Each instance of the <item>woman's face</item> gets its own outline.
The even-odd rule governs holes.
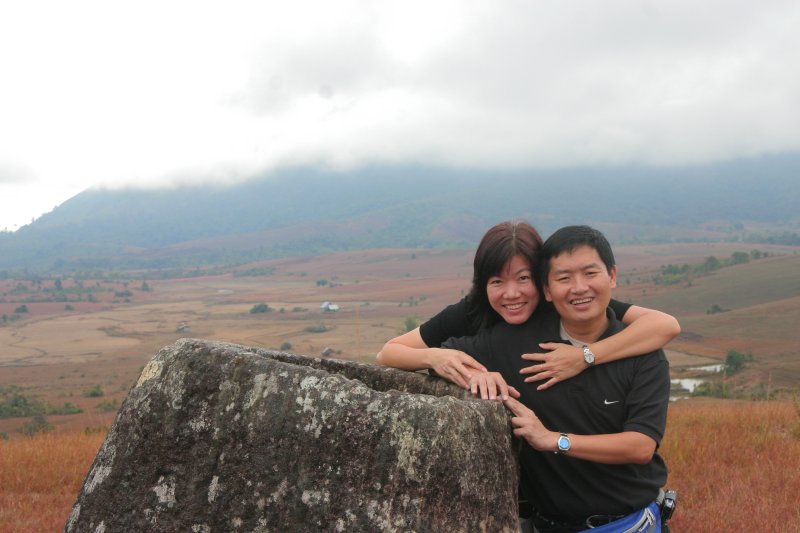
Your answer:
[[[489,278],[486,288],[489,304],[508,324],[520,324],[528,320],[536,308],[539,302],[539,294],[533,279],[530,264],[522,256],[516,255],[508,262],[498,274]]]

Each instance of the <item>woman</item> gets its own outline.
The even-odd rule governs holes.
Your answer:
[[[458,303],[449,306],[416,329],[388,341],[377,355],[379,364],[409,370],[432,369],[439,375],[464,388],[469,388],[470,379],[475,373],[487,370],[472,357],[460,351],[441,348],[441,344],[450,337],[470,336],[499,320],[518,325],[528,320],[540,303],[540,290],[534,279],[542,239],[533,226],[523,221],[505,221],[493,227],[484,235],[475,254],[472,286],[469,294]],[[677,319],[668,314],[612,300],[610,306],[627,326],[623,331],[588,346],[598,364],[642,354],[661,348],[681,332]],[[544,389],[578,374],[588,366],[582,348],[558,343],[546,343],[539,346],[548,353],[522,354],[523,359],[543,362],[523,369],[522,373],[529,374],[525,382],[544,381],[538,388]]]

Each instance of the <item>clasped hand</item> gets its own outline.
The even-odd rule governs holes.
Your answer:
[[[469,381],[474,374],[485,372],[487,369],[471,356],[458,350],[448,349],[440,349],[436,351],[436,357],[431,363],[431,368],[440,376],[450,381],[463,388],[469,388]]]
[[[550,350],[546,353],[530,353],[521,355],[522,359],[530,361],[541,361],[541,363],[523,368],[520,374],[531,374],[523,380],[527,383],[548,380],[538,386],[537,390],[543,390],[577,375],[584,370],[587,366],[583,358],[583,354],[581,349],[570,344],[558,343],[541,343],[540,347],[545,350]]]

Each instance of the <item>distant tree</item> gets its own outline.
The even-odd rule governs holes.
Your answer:
[[[19,314],[23,313],[27,313],[30,311],[29,310],[25,304],[22,304],[15,309],[15,313]]]
[[[418,327],[418,322],[417,318],[413,316],[410,316],[405,319],[404,323],[405,331],[407,332],[412,331]]]
[[[60,278],[57,278],[55,281],[55,289],[58,291],[62,291],[63,289],[62,282]]]
[[[746,363],[754,360],[752,353],[745,354],[734,349],[730,349],[727,354],[724,365],[724,371],[726,375],[731,375],[740,371],[745,367]]]
[[[270,312],[273,310],[272,309],[268,304],[264,303],[254,305],[249,311],[251,314],[264,313]]]
[[[751,259],[757,260],[763,257],[765,255],[759,250],[755,249],[750,252]]]
[[[325,286],[329,284],[329,281],[326,279],[318,279],[316,282],[316,286],[321,287],[321,286]]]
[[[280,346],[280,348],[279,349],[283,351],[287,351],[292,349],[292,345],[290,342],[286,341],[284,341]]]
[[[704,263],[697,268],[701,272],[710,272],[714,270],[719,269],[722,265],[719,259],[718,260],[715,256],[711,256],[706,259]]]
[[[149,292],[152,290],[148,283],[145,281],[143,281],[140,290],[143,292]]]
[[[731,258],[731,264],[740,264],[749,263],[750,257],[748,253],[738,251],[732,253]]]

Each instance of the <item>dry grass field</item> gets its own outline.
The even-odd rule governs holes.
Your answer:
[[[796,475],[800,457],[800,404],[791,401],[749,402],[710,400],[692,401],[674,404],[669,414],[668,429],[661,450],[669,466],[669,486],[678,490],[678,508],[671,525],[672,532],[713,533],[724,531],[747,531],[796,532],[800,527],[800,509],[797,505],[800,477]],[[75,499],[104,434],[63,433],[42,435],[0,443],[0,533],[43,533],[62,531]]]
[[[46,493],[62,493],[55,519],[35,531],[58,530],[64,518],[100,441],[97,433],[81,437],[85,430],[102,432],[113,420],[116,411],[144,365],[158,349],[182,337],[215,339],[315,356],[330,347],[333,357],[370,362],[385,340],[402,332],[407,318],[423,320],[462,297],[470,286],[472,250],[372,250],[265,262],[217,275],[161,280],[147,277],[87,282],[97,288],[92,302],[30,302],[31,293],[19,292],[19,282],[33,291],[53,286],[56,280],[0,280],[0,315],[16,318],[0,322],[0,392],[12,390],[56,407],[68,403],[83,409],[81,413],[46,416],[55,432],[30,440],[21,433],[31,418],[0,418],[0,452],[0,464],[25,449],[33,470],[48,460],[75,463],[71,474],[52,474],[71,478],[70,485],[53,476],[35,491],[26,489],[28,481],[18,481],[18,490],[35,499]],[[797,434],[785,428],[797,427],[798,412],[790,397],[800,381],[800,358],[797,353],[800,317],[800,259],[795,248],[762,245],[769,257],[716,271],[685,284],[665,287],[651,281],[665,264],[700,263],[710,254],[722,258],[757,246],[736,244],[620,247],[615,250],[622,275],[616,298],[669,311],[680,319],[684,333],[670,345],[669,355],[675,374],[684,377],[692,366],[723,361],[730,348],[753,353],[755,360],[735,381],[744,387],[762,383],[783,394],[784,402],[760,404],[708,403],[695,399],[675,403],[664,451],[673,468],[671,478],[685,496],[677,531],[715,531],[712,527],[695,529],[700,517],[741,503],[753,476],[768,477],[780,488],[788,468],[775,464],[778,456],[797,458]],[[11,502],[6,488],[0,512],[0,531],[21,531],[36,506]],[[736,478],[721,500],[711,488],[694,488],[725,471]],[[782,448],[770,452],[774,437],[759,420],[764,416],[777,425],[795,455]],[[44,458],[42,447],[73,448],[74,459]],[[687,444],[716,424],[720,426],[711,440]],[[320,306],[327,300],[341,306],[338,312],[324,312]],[[251,313],[254,304],[267,303],[271,312]],[[717,303],[727,311],[708,315],[706,309]],[[695,459],[695,449],[717,443]],[[717,466],[706,475],[701,460]],[[768,448],[751,454],[753,441]],[[55,445],[46,438],[76,439]],[[770,469],[755,470],[762,460]],[[28,312],[14,313],[24,303]],[[138,290],[145,280],[150,291]],[[66,289],[74,281],[62,280]]]

